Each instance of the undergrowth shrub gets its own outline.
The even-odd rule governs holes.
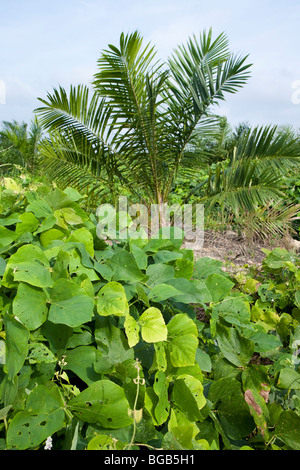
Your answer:
[[[267,252],[262,267],[247,269],[233,275],[225,272],[221,262],[208,258],[194,259],[192,251],[180,248],[182,240],[140,239],[109,245],[96,236],[96,216],[82,211],[80,195],[70,187],[64,191],[41,186],[27,188],[8,178],[1,190],[0,215],[0,449],[36,449],[51,448],[59,450],[148,449],[183,449],[212,450],[235,449],[300,449],[300,379],[298,355],[300,340],[300,290],[299,257],[280,248]]]

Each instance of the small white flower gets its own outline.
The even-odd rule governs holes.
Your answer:
[[[51,450],[52,448],[52,438],[53,437],[49,436],[46,441],[44,448],[44,450]]]

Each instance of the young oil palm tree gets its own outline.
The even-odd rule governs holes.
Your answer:
[[[287,197],[284,177],[292,173],[299,174],[300,162],[300,148],[299,139],[296,134],[289,129],[281,129],[276,126],[267,126],[252,128],[246,125],[243,131],[239,132],[236,136],[233,148],[230,157],[225,161],[220,160],[216,165],[214,170],[210,171],[207,180],[194,187],[193,194],[197,194],[197,190],[202,189],[198,201],[204,204],[208,212],[212,213],[213,209],[217,207],[221,210],[223,218],[228,214],[228,219],[234,218],[241,227],[244,220],[244,228],[251,232],[262,235],[273,234],[282,234],[292,226],[292,222],[300,217],[300,205],[286,203]],[[253,229],[245,226],[251,223]]]
[[[71,87],[69,94],[61,87],[41,101],[44,105],[36,110],[42,125],[48,132],[48,137],[40,147],[42,167],[50,178],[65,186],[71,185],[86,192],[96,206],[107,195],[113,195],[126,190],[136,202],[163,204],[167,202],[172,185],[180,171],[193,172],[205,162],[204,155],[189,155],[189,144],[196,131],[206,135],[214,128],[215,120],[209,113],[211,105],[225,99],[225,93],[234,93],[247,82],[250,64],[246,64],[247,56],[234,55],[229,51],[228,40],[224,33],[213,39],[211,30],[188,40],[187,44],[177,48],[166,63],[156,60],[156,52],[150,43],[145,45],[141,36],[137,31],[127,35],[121,33],[119,46],[110,45],[102,53],[98,61],[98,70],[94,77],[92,91],[86,86]]]

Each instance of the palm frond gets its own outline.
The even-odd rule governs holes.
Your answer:
[[[261,167],[270,166],[276,170],[283,172],[290,168],[300,167],[300,146],[297,137],[289,131],[279,130],[277,126],[260,126],[252,129],[250,128],[243,132],[237,141],[235,156],[236,159],[257,159],[259,162]]]
[[[278,174],[274,172],[271,168],[266,168],[261,171],[257,172],[257,162],[252,160],[241,160],[226,168],[221,162],[217,164],[215,172],[210,174],[207,184],[207,194],[202,200],[206,207],[212,208],[217,204],[224,208],[230,209],[234,213],[241,211],[251,211],[256,210],[258,206],[263,206],[267,204],[271,201],[277,201],[284,197],[284,193],[278,184]]]

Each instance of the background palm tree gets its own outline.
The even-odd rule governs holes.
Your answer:
[[[42,157],[41,164],[51,180],[55,179],[63,186],[71,185],[88,194],[90,203],[96,205],[108,196],[114,198],[121,190],[127,192],[133,200],[149,204],[153,203],[162,204],[168,201],[172,186],[181,170],[193,174],[207,162],[204,154],[189,156],[189,145],[196,131],[204,137],[212,133],[217,119],[209,114],[210,107],[224,99],[225,93],[234,93],[247,82],[250,64],[246,64],[247,56],[236,56],[229,51],[228,40],[224,32],[213,40],[211,31],[190,38],[187,44],[177,48],[166,63],[156,60],[156,50],[149,44],[145,45],[138,31],[128,35],[121,34],[119,46],[110,45],[102,53],[98,61],[98,71],[94,77],[92,91],[86,86],[71,87],[69,94],[61,87],[48,94],[47,99],[40,99],[43,104],[36,112],[42,125],[48,132],[48,138],[39,146]]]
[[[34,174],[36,167],[38,155],[38,147],[39,143],[42,138],[42,130],[38,123],[37,118],[34,118],[29,125],[27,123],[14,121],[10,122],[6,121],[2,122],[2,127],[0,131],[0,145],[1,149],[0,158],[0,162],[5,165],[8,164],[21,166],[28,170]]]

